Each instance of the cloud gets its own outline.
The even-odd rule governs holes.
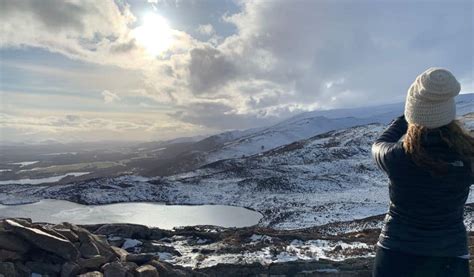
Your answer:
[[[107,90],[105,90],[101,93],[103,97],[105,103],[108,104],[118,101],[122,100],[121,99],[116,93],[111,92]]]
[[[472,61],[465,59],[473,45],[472,37],[474,37],[473,24],[465,24],[473,17],[472,2],[468,1],[443,2],[419,2],[413,7],[407,2],[382,1],[383,3],[371,1],[352,3],[333,1],[308,1],[296,2],[274,1],[241,1],[242,12],[223,17],[228,22],[234,24],[238,29],[238,33],[227,38],[218,48],[224,57],[236,66],[236,71],[242,76],[234,76],[234,80],[258,80],[271,83],[284,89],[284,97],[280,98],[279,104],[312,105],[323,107],[337,107],[360,106],[370,103],[398,101],[404,98],[408,86],[419,73],[431,66],[442,66],[450,68],[458,77],[473,75]],[[223,77],[223,86],[234,81]],[[449,14],[458,14],[450,18]]]
[[[262,126],[269,124],[276,123],[279,117],[274,117],[251,113],[247,114],[240,114],[231,106],[221,102],[206,102],[197,102],[192,105],[184,107],[181,110],[178,106],[178,111],[167,114],[171,117],[193,125],[204,126],[216,130],[244,129]]]
[[[131,115],[126,118],[116,118],[101,114],[100,115],[70,114],[41,115],[37,116],[20,115],[0,113],[0,133],[2,133],[2,141],[41,141],[53,137],[62,142],[76,141],[121,140],[129,141],[134,140],[154,140],[169,139],[178,136],[191,136],[195,134],[199,134],[208,133],[210,130],[187,123],[180,122],[168,117],[140,118],[135,118]]]
[[[204,48],[196,48],[190,51],[191,58],[189,64],[189,72],[191,89],[196,94],[206,93],[220,87],[226,83],[226,81],[232,79],[236,74],[236,66],[231,62],[217,49],[209,47]]]
[[[371,0],[354,3],[346,1],[237,1],[237,12],[220,14],[222,22],[209,21],[210,16],[216,16],[208,9],[200,10],[200,21],[194,18],[188,22],[199,22],[187,31],[207,36],[208,41],[200,41],[182,30],[173,30],[174,45],[159,57],[150,57],[139,43],[134,40],[132,33],[138,22],[129,5],[110,0],[98,1],[62,1],[46,0],[40,4],[36,0],[13,1],[0,0],[0,15],[2,19],[2,37],[0,47],[38,47],[77,60],[132,69],[136,72],[132,80],[120,78],[124,85],[132,83],[127,93],[149,99],[151,105],[167,106],[166,114],[173,124],[178,120],[186,126],[194,126],[195,130],[210,130],[251,127],[271,123],[303,111],[329,108],[362,106],[380,103],[403,101],[407,88],[419,73],[432,66],[440,66],[450,68],[467,89],[472,88],[473,64],[472,57],[474,30],[472,1],[407,1]],[[102,84],[104,101],[110,103],[119,100],[117,94],[126,95],[119,87]],[[162,6],[175,6],[180,1],[167,0],[151,1],[156,9]],[[193,10],[202,1],[195,4],[185,3],[186,15],[193,16]],[[215,38],[223,29],[236,31],[224,37]],[[96,81],[108,74],[97,74]]]
[[[200,34],[210,36],[216,33],[214,27],[210,24],[206,24],[204,25],[199,25],[197,29],[196,29]]]

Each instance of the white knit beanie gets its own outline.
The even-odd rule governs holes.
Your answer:
[[[445,69],[441,68],[431,68],[420,74],[409,88],[405,105],[405,117],[408,123],[420,125],[429,128],[437,128],[448,124],[455,119],[456,113],[456,109],[454,97],[458,95],[460,91],[460,85],[452,73]]]

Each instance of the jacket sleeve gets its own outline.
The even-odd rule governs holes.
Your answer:
[[[372,155],[378,167],[387,173],[387,165],[386,161],[390,156],[392,151],[401,137],[406,133],[408,127],[408,123],[405,119],[404,115],[396,118],[392,121],[388,127],[372,145]]]
[[[474,158],[472,158],[471,161],[471,185],[474,185]]]

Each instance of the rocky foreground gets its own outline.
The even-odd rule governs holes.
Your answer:
[[[80,226],[67,223],[58,224],[34,223],[27,219],[16,218],[0,220],[0,276],[12,277],[17,276],[109,276],[113,277],[128,276],[138,277],[147,276],[370,276],[375,244],[380,230],[376,228],[367,228],[360,231],[339,234],[335,232],[345,229],[349,223],[332,224],[313,228],[294,230],[276,230],[262,227],[234,228],[229,229],[212,226],[187,227],[170,231],[138,225],[124,224],[107,224]],[[368,227],[381,220],[381,216],[363,219],[358,225]],[[474,246],[474,232],[470,232],[472,253]]]

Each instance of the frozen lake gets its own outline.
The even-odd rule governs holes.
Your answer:
[[[226,227],[243,227],[257,224],[262,217],[260,213],[239,207],[219,205],[201,205],[197,206],[177,205],[167,205],[156,203],[119,203],[115,204],[87,206],[67,201],[46,199],[35,203],[22,205],[0,205],[0,217],[25,217],[30,218],[34,221],[56,223],[67,221],[76,224],[122,223],[132,223],[167,229],[180,226],[207,225],[214,225]]]

